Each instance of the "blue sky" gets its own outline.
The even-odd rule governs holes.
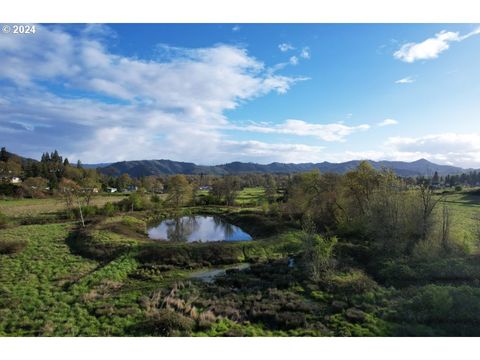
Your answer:
[[[470,24],[125,24],[91,25],[36,25],[36,33],[28,35],[0,34],[0,143],[16,153],[36,158],[43,152],[57,149],[73,161],[80,159],[86,163],[141,159],[168,159],[206,164],[215,164],[238,160],[265,163],[274,162],[335,162],[365,158],[409,161],[425,158],[438,163],[480,168],[480,25]]]

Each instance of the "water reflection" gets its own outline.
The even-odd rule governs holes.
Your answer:
[[[215,241],[243,241],[252,240],[251,236],[239,227],[226,222],[219,217],[211,216],[195,215],[197,216],[186,216],[164,220],[157,225],[148,229],[148,234],[149,238],[157,240],[166,240],[180,242],[193,242],[198,241],[202,242]]]

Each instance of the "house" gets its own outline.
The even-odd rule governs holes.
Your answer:
[[[19,177],[15,176],[0,176],[0,182],[4,182],[14,184],[20,184],[22,181]]]
[[[107,187],[106,192],[109,193],[113,193],[117,192],[117,188],[111,187]]]
[[[81,191],[85,193],[97,193],[99,192],[98,188],[94,187],[92,188],[82,188]]]
[[[18,184],[22,182],[22,180],[18,177],[15,176],[11,178],[10,182],[13,184]]]
[[[138,190],[138,186],[134,185],[128,185],[127,188],[127,190],[131,192],[136,191]]]

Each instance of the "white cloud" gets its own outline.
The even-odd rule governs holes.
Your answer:
[[[303,144],[281,143],[283,144],[273,143],[268,143],[257,141],[225,141],[221,149],[228,154],[233,155],[235,159],[249,161],[253,160],[260,163],[279,162],[295,163],[316,162],[324,156],[324,147],[320,146],[311,146]]]
[[[393,119],[386,119],[381,122],[377,124],[377,125],[381,127],[393,125],[397,125],[398,123],[398,121]]]
[[[412,63],[418,60],[425,60],[438,58],[439,54],[449,49],[451,42],[459,42],[475,35],[480,34],[480,27],[465,35],[460,36],[459,32],[453,32],[444,30],[438,33],[433,37],[425,40],[423,42],[417,43],[412,42],[402,45],[400,49],[393,53],[395,58],[405,62]]]
[[[108,50],[107,43],[97,39],[99,33],[108,34],[106,29],[90,27],[76,37],[59,28],[39,25],[35,37],[0,36],[0,55],[3,60],[0,69],[0,78],[8,84],[2,87],[0,122],[3,129],[9,121],[39,124],[20,142],[0,133],[0,142],[17,147],[23,146],[23,155],[36,156],[54,146],[73,159],[80,158],[85,162],[154,158],[165,158],[201,162],[221,160],[216,154],[221,152],[224,142],[223,129],[229,122],[224,112],[235,108],[245,102],[269,93],[286,93],[294,83],[306,79],[301,77],[295,78],[272,73],[262,62],[249,55],[243,47],[224,45],[190,49],[161,46],[167,56],[159,60],[148,60],[123,56]],[[59,95],[49,92],[50,82],[60,88]],[[9,125],[10,130],[23,131],[13,127]],[[82,94],[75,98],[76,91]]]
[[[264,133],[272,133],[293,135],[302,136],[313,136],[325,141],[333,142],[337,141],[344,142],[346,137],[356,132],[368,130],[370,126],[366,124],[355,126],[348,126],[340,123],[322,124],[318,124],[308,123],[302,120],[288,119],[284,123],[275,125],[266,126],[262,124],[256,125],[251,125],[243,127],[237,127],[234,129],[246,131]]]
[[[289,60],[290,64],[295,65],[297,65],[299,62],[298,58],[295,56],[291,56]]]
[[[310,51],[309,47],[305,47],[301,49],[300,57],[301,57],[305,59],[310,59]]]
[[[395,154],[397,159],[410,160],[415,160],[422,158],[447,164],[455,164],[459,166],[470,167],[480,167],[480,134],[441,133],[439,134],[433,134],[417,137],[393,137],[388,139],[385,146]]]
[[[408,76],[406,77],[395,81],[395,83],[400,84],[407,84],[412,83],[416,81],[412,76]]]
[[[318,161],[342,162],[352,160],[356,160],[367,159],[377,161],[383,160],[412,162],[423,158],[438,164],[444,164],[457,166],[465,168],[480,168],[480,134],[476,133],[471,134],[451,133],[442,133],[438,134],[432,134],[416,137],[392,137],[388,139],[376,149],[372,150],[354,150],[346,149],[340,152],[333,152],[323,151]]]
[[[287,52],[287,51],[295,49],[296,48],[291,45],[292,44],[286,43],[282,43],[278,45],[279,49],[283,52]]]

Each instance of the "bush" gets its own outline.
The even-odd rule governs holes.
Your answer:
[[[151,207],[149,206],[151,205],[147,198],[146,199],[143,195],[138,192],[133,192],[127,197],[129,198],[124,199],[118,203],[118,206],[124,211],[131,211],[146,210]]]
[[[195,325],[195,321],[174,311],[163,309],[149,315],[149,320],[141,326],[142,330],[151,335],[168,336],[189,335]]]
[[[123,216],[121,220],[121,224],[127,227],[137,233],[144,234],[145,234],[146,230],[146,225],[145,221],[136,218],[131,216]]]
[[[361,293],[371,291],[377,288],[378,284],[361,270],[352,270],[345,273],[337,273],[334,275],[329,276],[322,280],[322,282],[325,282],[326,287],[331,291],[335,293],[339,293],[348,295],[352,295]]]
[[[99,210],[97,206],[93,206],[89,205],[90,206],[83,206],[82,209],[82,213],[84,217],[84,218],[96,215]]]
[[[155,194],[150,197],[150,201],[155,204],[159,204],[161,201],[161,200],[158,194]]]
[[[333,268],[333,249],[337,242],[336,237],[323,237],[315,233],[314,223],[307,219],[304,225],[304,229],[301,234],[301,239],[303,250],[303,262],[309,275],[313,280],[318,281],[322,276],[324,274]]]
[[[103,207],[101,210],[101,213],[106,216],[110,217],[114,215],[116,209],[115,208],[114,204],[110,202],[107,202]]]
[[[89,205],[91,206],[82,206],[81,209],[84,220],[85,219],[92,216],[97,215],[95,214],[99,213],[99,210],[97,206],[93,206]],[[73,210],[74,213],[76,218],[79,219],[80,217],[80,211],[78,207],[75,207]]]
[[[450,286],[428,285],[420,288],[411,288],[406,291],[400,304],[395,316],[398,321],[402,323],[412,323],[407,329],[401,327],[397,332],[401,335],[416,336],[424,336],[425,330],[429,328],[432,336],[480,336],[479,325],[480,321],[480,289],[468,286]]]
[[[27,243],[26,241],[22,240],[0,240],[0,254],[12,254],[17,253],[21,251],[26,247]]]
[[[14,184],[6,183],[0,183],[0,195],[11,197],[18,197],[22,195],[22,189],[21,187]]]

